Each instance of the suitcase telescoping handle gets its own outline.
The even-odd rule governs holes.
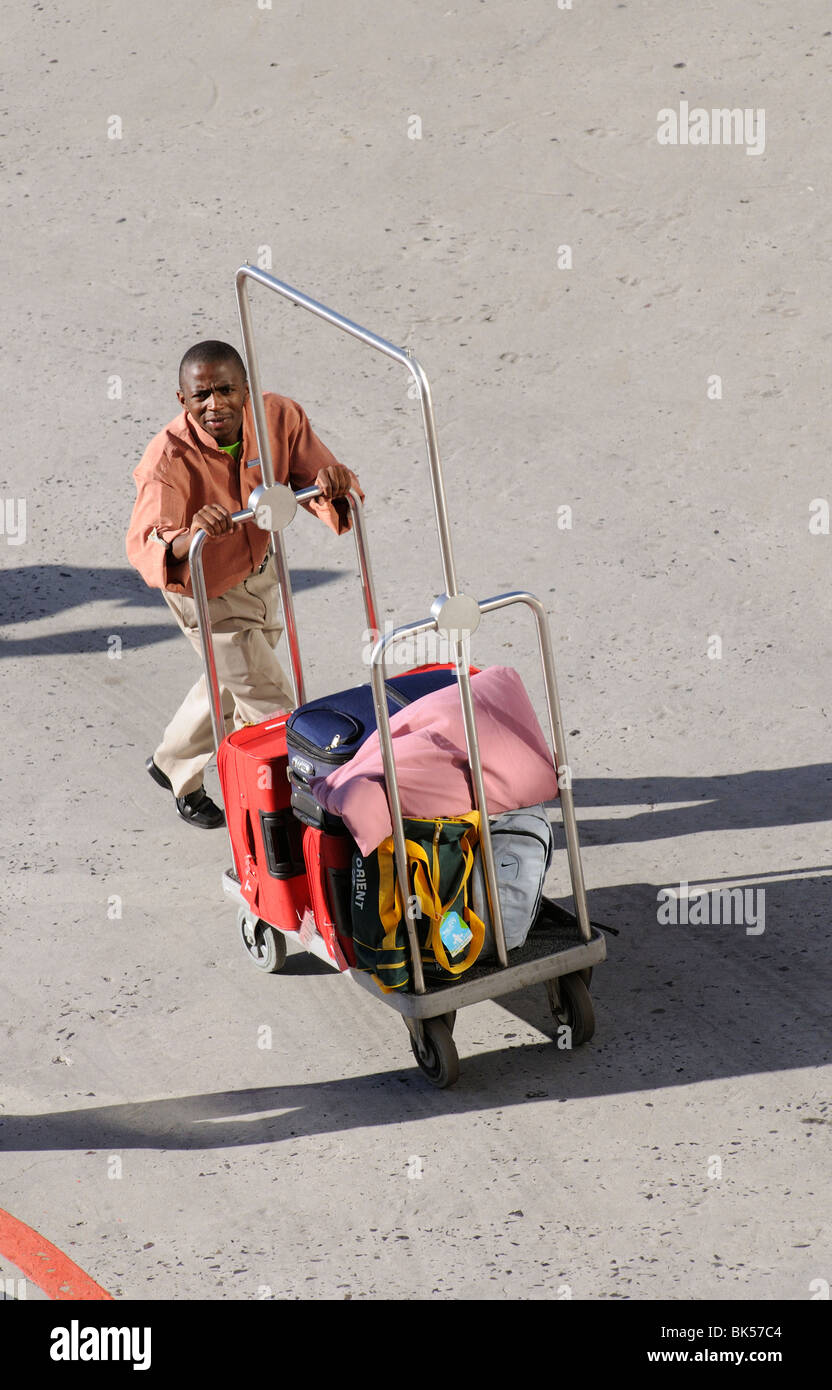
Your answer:
[[[209,605],[205,583],[202,553],[208,534],[203,528],[195,533],[189,548],[189,564],[216,751],[226,735],[210,622]],[[273,542],[292,521],[299,505],[319,497],[322,491],[317,484],[295,492],[284,484],[275,484],[270,487],[262,485],[252,492],[248,507],[230,515],[233,522],[253,521],[260,529],[270,532]],[[352,489],[347,498],[350,507],[366,618],[369,631],[378,632],[377,604],[368,551],[361,499]],[[301,680],[300,690],[296,692],[296,704],[304,703],[305,696]],[[300,669],[299,657],[293,662],[296,672]]]

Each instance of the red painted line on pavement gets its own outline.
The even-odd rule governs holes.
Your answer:
[[[113,1297],[54,1245],[33,1229],[0,1208],[0,1253],[13,1264],[52,1300],[111,1300]]]

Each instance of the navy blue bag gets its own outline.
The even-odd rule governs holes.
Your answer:
[[[371,684],[365,684],[305,703],[292,713],[286,725],[286,739],[290,780],[292,784],[292,806],[297,816],[307,824],[333,832],[343,828],[339,818],[323,811],[312,795],[310,784],[316,778],[324,777],[351,759],[376,728],[375,710]],[[388,711],[390,715],[425,695],[456,682],[455,668],[443,668],[438,670],[419,671],[389,679],[386,683]]]

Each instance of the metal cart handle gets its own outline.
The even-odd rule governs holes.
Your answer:
[[[451,596],[458,592],[447,507],[430,386],[424,370],[409,348],[398,347],[296,289],[246,262],[236,273],[236,290],[241,328],[247,364],[257,440],[264,480],[268,485],[275,481],[263,401],[263,395],[255,345],[247,281],[253,280],[387,356],[406,367],[416,382],[419,392],[446,593]]]
[[[419,394],[446,595],[455,596],[458,588],[442,469],[430,386],[425,371],[409,348],[398,347],[284,282],[246,262],[237,270],[235,283],[239,317],[248,373],[257,444],[264,482],[269,486],[275,481],[247,283],[252,280],[378,351],[406,368],[416,383]],[[291,671],[296,704],[303,703],[305,697],[302,665],[294,611],[291,580],[282,539],[279,534],[273,537],[285,627],[292,666]]]
[[[216,666],[202,554],[209,533],[201,528],[193,535],[188,555],[216,752],[225,736],[225,724]],[[261,485],[252,492],[248,507],[231,514],[232,523],[238,523],[253,520],[258,525],[257,514],[262,508],[268,513],[281,511],[280,517],[268,515],[263,519],[276,525],[261,525],[261,529],[269,531],[273,541],[290,524],[298,505],[322,496],[322,490],[317,484],[295,492],[283,485],[276,485],[271,489]],[[378,631],[377,605],[369,558],[361,499],[353,488],[347,496],[352,517],[357,556],[368,628],[373,632]],[[276,505],[270,506],[270,493]]]

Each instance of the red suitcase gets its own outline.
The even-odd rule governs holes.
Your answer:
[[[292,810],[286,739],[288,712],[233,732],[220,745],[217,763],[237,876],[246,902],[258,919],[285,932],[298,932],[301,944],[309,950],[314,936],[321,936],[330,959],[343,971],[355,965],[349,908],[350,869],[355,844],[347,833],[329,833],[310,824],[304,826]],[[415,668],[409,675],[451,668],[442,663]]]
[[[304,829],[291,810],[285,735],[286,713],[255,725],[247,726],[229,735],[220,746],[217,763],[236,870],[247,903],[260,919],[285,931],[298,931],[306,913],[313,907],[308,883],[303,848]]]
[[[307,929],[311,933],[315,928],[324,941],[330,956],[340,969],[344,970],[356,964],[349,907],[352,855],[356,845],[348,834],[332,835],[309,825],[303,833],[303,851],[310,894],[313,918],[301,931],[301,941],[308,946],[304,939]]]

